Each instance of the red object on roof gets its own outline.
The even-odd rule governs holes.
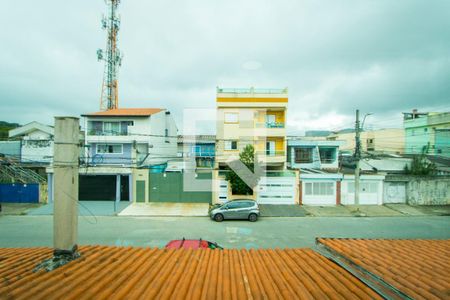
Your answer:
[[[173,240],[168,243],[165,247],[165,248],[170,249],[178,249],[182,248],[187,249],[205,249],[209,248],[209,246],[208,241],[200,240],[187,239],[183,239],[181,240]]]
[[[150,116],[156,113],[163,111],[163,109],[157,108],[119,108],[117,109],[112,109],[110,110],[91,113],[84,114],[81,116],[105,116],[109,117],[130,116],[139,116],[143,117],[146,116]]]

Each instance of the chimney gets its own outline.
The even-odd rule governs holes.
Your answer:
[[[78,202],[78,175],[79,153],[79,119],[75,117],[55,117],[54,152],[53,159],[54,185],[54,209],[53,224],[54,246],[53,257],[42,262],[33,270],[37,271],[44,268],[47,271],[51,271],[81,256],[77,250]]]
[[[413,109],[412,112],[412,118],[415,119],[418,112],[418,110],[417,109]]]

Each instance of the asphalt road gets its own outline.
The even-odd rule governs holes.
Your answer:
[[[225,221],[221,223],[214,222],[205,217],[84,217],[79,217],[79,245],[92,244],[127,246],[140,246],[163,247],[170,239],[193,238],[200,238],[215,241],[226,248],[257,248],[314,247],[316,237],[369,238],[377,238],[440,239],[450,239],[450,217],[379,217],[375,218],[359,217],[267,218],[260,218],[255,224],[247,221]],[[15,247],[52,246],[52,237],[53,225],[52,216],[0,216],[0,247]]]

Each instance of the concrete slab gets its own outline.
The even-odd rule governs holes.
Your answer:
[[[28,210],[33,209],[35,209],[46,204],[36,203],[1,203],[1,210],[0,215],[26,215]]]
[[[335,206],[310,206],[304,205],[303,207],[305,210],[308,216],[319,217],[352,217],[353,213],[346,207],[341,205]]]
[[[385,206],[391,209],[399,212],[404,215],[411,216],[422,216],[426,215],[425,213],[416,208],[406,204],[385,204]]]
[[[400,212],[405,215],[412,216],[427,216],[425,215],[434,216],[450,216],[450,205],[430,205],[412,206],[405,204],[386,204],[386,206],[392,209]]]
[[[261,216],[266,217],[305,217],[307,213],[305,209],[302,207],[298,205],[275,205],[265,204],[260,204],[259,206],[260,208],[260,212]]]
[[[116,212],[115,209],[115,201],[78,201],[78,210],[79,216],[110,216],[115,215],[127,207],[131,203],[127,201],[120,201]],[[53,215],[53,202],[35,209],[30,210],[26,213],[29,215]]]
[[[134,203],[122,211],[117,215],[121,216],[187,216],[208,216],[209,204],[207,203],[165,203],[160,202],[156,203]]]
[[[382,217],[399,216],[404,215],[400,212],[392,209],[383,205],[347,205],[346,207],[354,216],[359,217]]]

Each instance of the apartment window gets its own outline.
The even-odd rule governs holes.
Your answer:
[[[238,123],[238,113],[225,113],[224,117],[225,123]]]
[[[103,127],[103,122],[99,121],[89,121],[88,124],[88,134],[91,135],[102,135]]]
[[[120,122],[104,122],[103,125],[103,131],[105,135],[119,135],[120,131]]]
[[[334,183],[330,182],[314,182],[312,183],[305,183],[305,195],[331,196],[334,195]]]
[[[133,126],[134,124],[134,122],[132,121],[122,121],[121,124],[121,131],[120,129],[121,135],[128,135],[128,126]]]
[[[237,150],[237,141],[225,141],[225,150]]]
[[[335,156],[336,150],[333,148],[319,148],[319,153],[321,162],[324,163],[333,163],[335,160]]]
[[[313,162],[312,155],[312,148],[295,148],[295,162],[298,163],[311,163]]]
[[[119,144],[98,144],[97,147],[97,154],[122,154],[123,152],[123,145]]]

